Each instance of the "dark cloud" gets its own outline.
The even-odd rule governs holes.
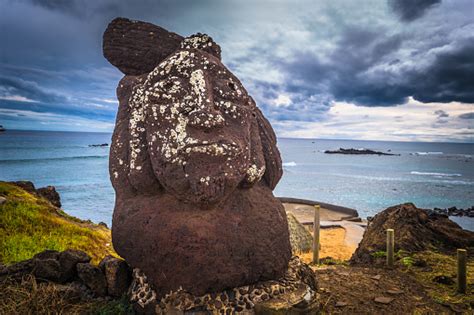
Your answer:
[[[441,0],[388,0],[389,5],[392,9],[402,21],[406,21],[409,22],[419,18],[425,14],[429,9],[436,5],[441,3]]]
[[[287,76],[298,83],[297,89],[306,88],[309,95],[328,93],[332,95],[334,100],[352,102],[360,105],[373,106],[389,106],[403,103],[409,95],[406,87],[393,84],[388,72],[384,78],[371,79],[366,77],[366,71],[371,67],[385,61],[390,53],[397,50],[403,42],[403,38],[397,35],[384,37],[383,33],[353,27],[346,30],[340,40],[335,43],[336,47],[324,62],[311,52],[298,52],[290,62],[279,61]],[[288,85],[287,90],[296,90]]]
[[[449,117],[449,114],[447,113],[443,110],[437,110],[433,113],[439,118],[444,118]]]
[[[374,6],[368,1],[303,1],[293,4],[283,1],[251,1],[119,0],[90,1],[86,0],[0,0],[0,74],[0,97],[11,96],[6,100],[0,100],[0,108],[22,107],[37,111],[50,111],[64,113],[76,113],[82,117],[112,117],[117,104],[110,103],[115,97],[115,86],[122,75],[103,58],[101,48],[101,36],[108,22],[117,15],[151,22],[183,35],[199,31],[208,33],[222,46],[224,63],[238,76],[264,112],[274,123],[279,121],[288,128],[289,121],[323,121],[336,100],[363,106],[392,106],[404,104],[409,97],[424,102],[456,102],[474,103],[474,35],[471,0],[460,0],[455,3],[436,1],[388,1],[389,6]],[[23,97],[36,103],[14,101],[13,95],[18,101]],[[439,5],[442,9],[424,13]],[[416,23],[399,23],[414,20],[418,19]]]
[[[400,49],[407,38],[401,35],[386,36],[384,32],[377,33],[369,30],[352,28],[345,31],[333,52],[322,61],[317,55],[311,52],[297,52],[291,61],[276,60],[275,64],[282,69],[296,86],[289,84],[282,88],[287,91],[311,95],[322,93],[329,93],[335,101],[351,102],[363,106],[390,106],[402,104],[410,97],[422,102],[456,102],[474,103],[474,41],[470,38],[453,43],[449,43],[437,52],[436,45],[431,51],[419,52],[425,66],[413,62],[408,66],[399,64],[400,59],[393,59],[393,53]],[[431,56],[431,60],[422,56],[429,52]]]
[[[38,84],[34,82],[26,81],[22,79],[16,78],[0,77],[0,88],[1,86],[3,91],[4,96],[13,96],[15,95],[24,97],[30,100],[35,102],[52,103],[63,103],[67,101],[66,97],[50,92],[46,91],[38,86]]]
[[[474,43],[473,38],[469,38],[458,46],[444,52],[437,54],[434,60],[426,69],[421,70],[411,70],[406,73],[407,78],[411,88],[411,95],[416,99],[423,102],[448,102],[455,101],[469,103],[474,103]]]
[[[465,113],[458,116],[459,118],[464,119],[474,119],[474,112],[468,112],[470,113]]]

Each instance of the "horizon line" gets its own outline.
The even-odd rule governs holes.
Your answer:
[[[405,140],[407,141],[399,140],[376,140],[358,139],[336,138],[313,138],[299,137],[301,138],[295,137],[285,137],[277,136],[278,139],[299,140],[316,140],[339,141],[352,141],[375,142],[390,142],[413,143],[441,143],[464,144],[474,144],[474,141],[470,142],[446,141],[417,141]],[[75,133],[95,133],[112,134],[114,131],[80,131],[58,130],[41,130],[19,129],[8,129],[4,132],[0,133],[0,135],[6,132],[10,131],[33,132],[54,132]]]

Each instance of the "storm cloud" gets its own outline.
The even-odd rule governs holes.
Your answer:
[[[406,21],[412,21],[424,15],[426,11],[427,11],[432,7],[436,5],[441,3],[441,0],[389,0],[390,7],[392,8],[395,13],[399,16],[401,20]]]
[[[469,119],[462,119],[467,113],[453,111],[457,104],[474,104],[474,19],[471,13],[473,8],[472,0],[445,1],[433,0],[411,1],[406,0],[322,1],[252,1],[248,0],[230,1],[139,0],[135,1],[115,0],[92,1],[80,0],[63,1],[51,0],[0,0],[0,39],[2,43],[0,58],[0,108],[56,113],[60,115],[76,115],[82,119],[97,119],[109,123],[113,122],[116,109],[115,87],[122,74],[103,58],[101,48],[102,33],[109,21],[118,15],[152,22],[185,36],[198,32],[208,33],[222,46],[224,63],[238,76],[280,134],[285,130],[298,130],[297,126],[306,123],[323,123],[334,118],[332,109],[339,103],[353,104],[357,108],[387,108],[405,106],[412,100],[417,102],[443,104],[442,110],[449,116],[427,113],[445,124],[455,119],[468,123]],[[347,120],[349,126],[357,125]]]

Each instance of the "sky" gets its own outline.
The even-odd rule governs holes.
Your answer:
[[[221,46],[223,63],[239,78],[272,124],[279,137],[409,141],[474,142],[474,0],[331,0],[323,1],[289,0],[285,1],[233,0],[138,0],[132,1],[116,0],[0,0],[0,124],[9,129],[86,131],[112,131],[118,104],[115,95],[115,89],[123,74],[107,62],[102,55],[102,35],[109,21],[119,16],[151,22],[184,36],[199,32],[208,34]]]

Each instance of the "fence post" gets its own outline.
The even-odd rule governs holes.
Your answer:
[[[461,293],[465,294],[466,293],[467,285],[467,271],[466,273],[467,265],[467,251],[464,249],[457,249],[457,289],[459,293]]]
[[[386,253],[387,254],[386,259],[386,263],[388,267],[392,268],[394,265],[394,230],[392,229],[387,229],[386,232],[387,232],[387,236]]]
[[[319,257],[320,237],[320,206],[318,205],[314,205],[314,212],[313,233],[313,264],[319,264]]]

